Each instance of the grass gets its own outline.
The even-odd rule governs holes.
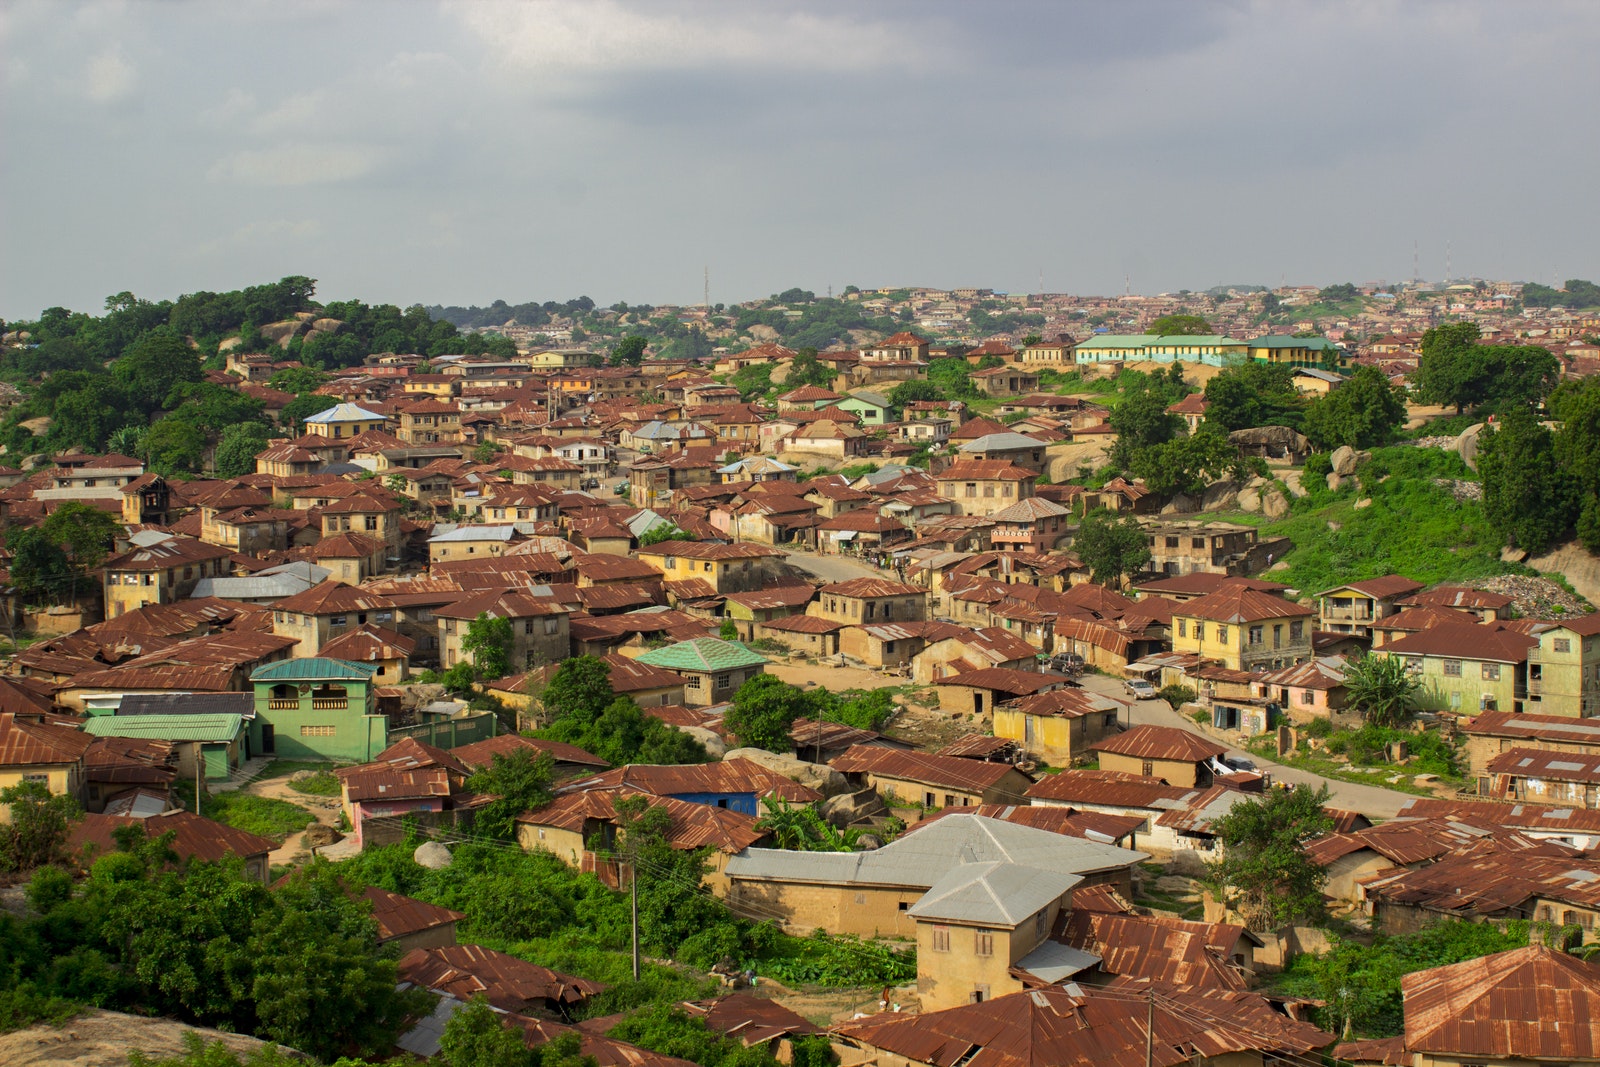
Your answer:
[[[309,810],[288,801],[234,791],[202,797],[201,814],[223,824],[271,839],[280,844],[292,835],[303,831],[315,818]],[[194,795],[192,780],[186,785],[181,781],[174,787],[185,809],[193,810]]]
[[[1434,479],[1476,480],[1457,455],[1434,449],[1401,446],[1373,450],[1373,460],[1337,491],[1329,491],[1315,479],[1304,480],[1309,495],[1292,503],[1290,516],[1261,527],[1262,537],[1287,536],[1296,547],[1285,556],[1288,568],[1271,576],[1303,591],[1313,591],[1396,572],[1431,585],[1448,581],[1463,581],[1509,573],[1533,573],[1502,561],[1499,556],[1502,543],[1486,520],[1481,502],[1458,500]],[[1362,497],[1370,497],[1372,504],[1359,510],[1353,505]]]
[[[317,772],[328,771],[335,767],[346,765],[320,761],[275,759],[268,764],[255,780],[260,781],[282,777],[288,777],[303,771]]]
[[[1204,904],[1199,901],[1183,900],[1171,894],[1151,888],[1156,880],[1166,874],[1165,868],[1159,864],[1147,862],[1139,865],[1145,876],[1141,881],[1142,890],[1133,903],[1161,911],[1179,914],[1184,919],[1197,921],[1204,918]]]
[[[1327,779],[1382,788],[1418,796],[1433,797],[1437,795],[1429,785],[1416,783],[1413,775],[1426,772],[1420,767],[1407,768],[1393,765],[1378,768],[1387,772],[1374,774],[1362,773],[1352,768],[1351,764],[1322,755],[1296,751],[1280,757],[1277,753],[1275,735],[1267,734],[1252,740],[1246,747],[1252,754],[1282,765],[1310,772]],[[1456,779],[1441,774],[1438,779],[1445,784],[1465,784]],[[1392,782],[1388,779],[1399,776],[1400,781]]]
[[[289,788],[299,793],[316,796],[335,796],[341,794],[341,782],[330,770],[319,770],[311,773],[304,777],[288,782]]]

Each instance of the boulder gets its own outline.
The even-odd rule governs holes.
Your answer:
[[[1479,446],[1479,436],[1483,428],[1482,423],[1468,427],[1456,440],[1454,449],[1469,469],[1476,470],[1476,462]]]
[[[774,753],[758,748],[737,748],[726,751],[724,759],[746,759],[792,780],[817,790],[827,796],[831,796],[848,791],[848,783],[843,774],[825,765],[808,762],[790,755]]]
[[[19,469],[29,472],[52,465],[48,454],[32,454],[23,459],[19,465]]]
[[[1173,514],[1183,514],[1192,513],[1199,510],[1199,502],[1189,495],[1179,494],[1173,497],[1170,502],[1161,509],[1160,514],[1166,515]]]
[[[1349,476],[1355,473],[1358,462],[1358,452],[1349,446],[1340,446],[1330,455],[1332,473],[1342,476]]]
[[[678,728],[701,743],[710,755],[717,759],[724,758],[727,751],[726,741],[714,732],[704,727],[687,726]]]
[[[1338,490],[1342,485],[1345,478],[1336,472],[1330,472],[1326,477],[1327,488],[1331,491]]]
[[[873,834],[863,834],[856,840],[856,848],[859,850],[874,850],[882,848],[884,843],[881,837]]]
[[[1361,498],[1354,502],[1353,507],[1355,509],[1364,509],[1371,506],[1373,500],[1370,498]]]
[[[218,345],[218,353],[226,353],[243,344],[243,339],[239,336],[234,336],[223,339]]]
[[[888,808],[875,790],[867,789],[855,793],[842,792],[827,799],[819,807],[819,813],[831,824],[841,829],[888,813]]]
[[[1261,495],[1261,504],[1263,513],[1270,518],[1281,518],[1289,513],[1289,502],[1280,489],[1272,488]]]
[[[285,320],[264,325],[259,328],[261,335],[268,340],[282,344],[291,338],[300,335],[308,328],[306,323],[295,320]]]
[[[1503,562],[1512,563],[1523,563],[1528,559],[1529,553],[1523,549],[1507,546],[1501,550],[1500,557]]]
[[[1223,510],[1233,507],[1237,503],[1239,495],[1239,485],[1232,481],[1220,481],[1207,487],[1201,501],[1202,510]]]
[[[1189,849],[1178,849],[1173,852],[1172,857],[1165,868],[1166,876],[1179,875],[1202,877],[1207,874],[1205,861],[1198,853]]]
[[[316,319],[311,325],[311,331],[318,333],[334,333],[344,328],[346,324],[343,320],[325,317]]]
[[[1258,512],[1262,510],[1262,494],[1254,488],[1247,488],[1238,494],[1236,503],[1239,509],[1248,512]]]
[[[447,847],[437,842],[429,841],[419,846],[414,853],[414,861],[419,865],[431,870],[438,870],[449,866],[452,861],[452,855]]]
[[[306,830],[301,839],[302,846],[308,849],[321,847],[337,843],[343,839],[343,835],[334,828],[322,823],[313,823]]]

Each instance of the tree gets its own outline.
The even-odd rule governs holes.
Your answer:
[[[19,595],[29,603],[60,603],[75,595],[77,575],[65,551],[39,527],[11,527],[6,534],[6,545],[11,554],[11,581]]]
[[[1147,488],[1158,495],[1181,493],[1191,494],[1203,491],[1207,485],[1228,475],[1241,467],[1240,451],[1221,430],[1208,420],[1194,434],[1175,438],[1165,443],[1147,447],[1133,455],[1132,472],[1144,480]]]
[[[739,638],[739,632],[735,622],[731,617],[724,619],[719,629],[719,636],[722,640],[729,641],[737,641]]]
[[[663,522],[651,527],[639,539],[640,547],[646,547],[668,541],[696,541],[697,537],[670,522]]]
[[[507,676],[511,671],[511,655],[513,648],[513,632],[510,620],[480,612],[477,618],[468,623],[462,642],[463,651],[471,660],[477,678],[492,680]]]
[[[556,671],[544,691],[544,707],[557,721],[570,720],[582,724],[592,723],[616,697],[609,680],[610,666],[601,658],[587,655],[566,659]]]
[[[1330,450],[1342,446],[1364,449],[1390,444],[1407,416],[1403,393],[1391,384],[1385,374],[1376,367],[1362,366],[1351,377],[1311,403],[1306,411],[1302,429],[1311,443],[1319,449]]]
[[[929,401],[942,402],[947,399],[942,389],[932,382],[914,379],[898,382],[889,392],[887,398],[893,414],[897,417],[908,403]]]
[[[1204,394],[1209,404],[1205,421],[1218,424],[1227,431],[1270,425],[1300,426],[1306,403],[1295,388],[1292,368],[1284,364],[1250,361],[1223,370],[1207,383]]]
[[[1417,370],[1412,378],[1412,387],[1419,399],[1426,403],[1454,406],[1457,414],[1487,398],[1485,367],[1479,342],[1480,332],[1476,323],[1461,322],[1431,328],[1423,333]]]
[[[524,748],[508,754],[496,754],[489,765],[480,769],[466,781],[467,788],[474,793],[495,795],[497,799],[480,809],[475,818],[475,826],[493,836],[506,840],[515,839],[515,817],[550,802],[554,766],[551,754]]]
[[[1322,890],[1327,872],[1306,856],[1305,844],[1331,831],[1333,823],[1324,806],[1331,795],[1327,785],[1315,791],[1303,783],[1289,790],[1272,790],[1259,799],[1237,803],[1212,825],[1213,833],[1225,848],[1221,859],[1211,865],[1211,873],[1223,890],[1225,902],[1239,913],[1250,929],[1260,932],[1289,923],[1315,924],[1325,916]]]
[[[270,445],[270,435],[265,426],[257,422],[247,422],[224,429],[214,455],[215,474],[222,478],[232,478],[254,473],[256,469],[256,456]]]
[[[1565,383],[1551,396],[1550,409],[1562,423],[1555,435],[1555,447],[1558,466],[1570,477],[1575,495],[1576,529],[1579,540],[1591,553],[1600,554],[1600,377]]]
[[[1524,408],[1514,408],[1505,414],[1498,429],[1486,429],[1479,437],[1478,469],[1483,481],[1484,516],[1508,544],[1538,555],[1560,540],[1574,523],[1576,501],[1571,478],[1558,462],[1554,436]]]
[[[179,332],[168,325],[150,331],[132,345],[112,367],[113,376],[127,391],[142,412],[151,413],[163,407],[174,386],[184,382],[198,382],[203,378],[199,355]]]
[[[789,732],[795,720],[812,712],[814,704],[805,691],[770,674],[759,674],[743,684],[733,698],[732,705],[724,717],[724,724],[739,740],[741,745],[766,749],[775,752],[788,752],[791,746]]]
[[[765,812],[757,823],[757,828],[771,832],[777,848],[799,851],[853,852],[862,833],[862,828],[851,828],[841,831],[835,828],[822,817],[813,805],[792,805],[785,800],[770,795],[760,799]]]
[[[491,1008],[482,995],[473,998],[467,1006],[457,1011],[447,1023],[440,1041],[439,1059],[444,1067],[540,1067],[540,1054],[526,1046],[520,1029],[508,1025],[505,1017]]]
[[[74,565],[82,572],[97,568],[113,546],[116,536],[123,532],[122,524],[107,512],[76,501],[69,501],[64,503],[43,522],[41,528],[48,537],[67,552]]]
[[[819,362],[816,349],[811,347],[802,347],[791,362],[785,380],[785,386],[790,389],[798,388],[804,385],[826,387],[834,379],[834,372]]]
[[[338,402],[335,397],[313,394],[305,394],[285,405],[279,415],[279,424],[296,434],[303,432],[304,420],[310,416],[335,406]]]
[[[1157,318],[1148,328],[1147,332],[1158,336],[1181,335],[1212,335],[1214,330],[1210,323],[1202,316],[1193,314],[1172,314]]]
[[[158,420],[143,436],[140,442],[144,457],[151,470],[164,475],[196,472],[200,469],[208,442],[205,430],[193,422],[170,415]]]
[[[612,366],[639,366],[642,362],[648,343],[646,338],[638,335],[630,335],[622,340],[612,349],[610,361]]]
[[[1136,519],[1130,516],[1114,520],[1108,512],[1100,511],[1085,517],[1072,543],[1072,549],[1090,569],[1092,580],[1107,585],[1118,583],[1123,576],[1138,572],[1151,557],[1146,535]]]
[[[327,373],[310,367],[302,366],[281,368],[272,374],[268,382],[271,388],[298,395],[311,393],[331,379]]]
[[[500,452],[500,448],[495,442],[484,441],[475,446],[472,454],[474,462],[481,464],[493,463]]]
[[[1352,660],[1346,668],[1345,683],[1349,707],[1361,714],[1366,723],[1386,728],[1399,727],[1409,720],[1418,707],[1417,694],[1422,687],[1421,679],[1408,670],[1403,657],[1368,654]]]
[[[45,784],[37,782],[23,782],[0,791],[0,803],[7,806],[9,822],[0,823],[0,870],[11,872],[30,871],[52,863],[60,858],[72,825],[83,813],[76,799],[68,795],[53,795]]]
[[[1109,458],[1112,464],[1125,470],[1130,469],[1133,456],[1141,449],[1169,441],[1177,436],[1184,421],[1166,410],[1172,402],[1164,390],[1154,388],[1147,379],[1141,381],[1112,411],[1108,420],[1118,437]]]

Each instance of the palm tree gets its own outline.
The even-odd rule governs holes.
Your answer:
[[[842,831],[837,830],[809,806],[795,806],[775,797],[762,797],[762,804],[767,813],[757,822],[757,828],[769,831],[773,834],[775,844],[782,849],[799,851],[852,852],[863,832],[860,828],[849,828]]]
[[[1421,687],[1421,680],[1409,670],[1401,657],[1390,655],[1379,656],[1368,654],[1351,662],[1344,675],[1349,706],[1359,712],[1367,723],[1382,727],[1397,727],[1407,722],[1418,707],[1416,695]]]

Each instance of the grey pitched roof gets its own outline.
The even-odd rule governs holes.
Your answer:
[[[988,434],[960,445],[958,452],[984,452],[998,450],[1014,450],[1042,448],[1045,443],[1037,439],[1015,432]]]
[[[232,714],[255,718],[254,696],[250,693],[236,692],[215,693],[131,693],[124,696],[115,711],[118,716],[159,714],[163,715],[184,714],[189,715]]]
[[[1084,879],[1078,876],[1005,862],[959,864],[939,879],[907,913],[916,918],[993,925],[1016,926],[1057,900]]]
[[[1053,940],[1046,940],[1017,962],[1016,967],[1053,984],[1071,977],[1100,963],[1102,958],[1093,954]]]
[[[1080,875],[1123,868],[1147,858],[1148,854],[966,813],[948,815],[900,837],[881,849],[862,853],[806,853],[769,849],[748,849],[730,859],[726,872],[729,876],[786,881],[854,882],[931,888],[958,863],[1006,862],[1071,875]]]

